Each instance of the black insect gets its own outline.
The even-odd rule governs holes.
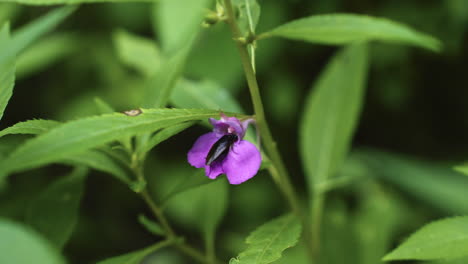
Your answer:
[[[234,134],[227,134],[223,136],[217,141],[217,142],[213,144],[207,155],[205,164],[209,166],[210,165],[214,162],[216,161],[220,161],[224,160],[233,144],[238,140],[238,136]]]

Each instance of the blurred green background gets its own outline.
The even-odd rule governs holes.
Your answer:
[[[389,18],[439,38],[444,44],[443,52],[438,54],[407,46],[371,43],[370,71],[364,108],[353,145],[353,153],[343,169],[342,175],[356,175],[360,179],[330,193],[326,208],[323,232],[325,263],[377,263],[381,256],[424,223],[441,217],[468,214],[468,178],[451,169],[468,158],[468,1],[464,0],[372,0],[259,1],[262,10],[257,32],[262,32],[293,19],[321,13],[348,12]],[[18,122],[35,118],[52,119],[64,121],[98,113],[93,98],[99,97],[120,111],[139,107],[140,91],[147,77],[128,65],[118,48],[118,39],[127,36],[139,36],[155,57],[159,56],[156,47],[164,47],[158,4],[140,3],[85,4],[54,31],[29,48],[18,58],[15,90],[0,126],[0,130]],[[305,97],[322,69],[339,48],[270,38],[257,44],[257,72],[268,119],[294,182],[301,192],[305,194],[304,181],[297,146],[298,124]],[[133,192],[109,175],[92,172],[88,178],[77,227],[64,252],[72,263],[88,263],[142,248],[158,239],[147,233],[137,220],[139,214],[151,215],[145,205]],[[228,212],[219,229],[217,240],[218,256],[224,260],[242,250],[244,237],[258,225],[284,212],[287,206],[267,174],[262,172],[252,180],[239,186],[229,186]],[[250,114],[252,109],[239,58],[226,25],[220,24],[202,30],[189,57],[183,76],[192,81],[209,80],[227,89]],[[185,161],[185,155],[198,135],[205,132],[205,128],[195,127],[159,145],[148,159],[146,168],[151,190],[157,196],[168,191],[175,181],[194,171]],[[70,171],[70,167],[55,165],[14,175],[10,179],[10,188],[0,193],[0,215],[22,221],[28,204],[49,183]],[[177,196],[169,202],[167,210],[178,231],[187,235],[188,242],[204,247],[196,229],[200,195],[208,190],[201,188]],[[9,20],[13,30],[47,12],[50,8],[0,3],[0,25]],[[153,256],[154,263],[191,263],[176,251],[168,249]],[[299,247],[286,252],[286,257],[278,263],[299,263],[304,254]]]

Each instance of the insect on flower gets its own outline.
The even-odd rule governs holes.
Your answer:
[[[230,184],[239,184],[251,178],[256,175],[260,167],[261,161],[261,156],[260,152],[255,145],[243,139],[248,126],[254,119],[248,119],[242,122],[238,119],[234,117],[228,117],[221,113],[221,120],[210,118],[209,121],[213,126],[213,131],[200,136],[196,141],[188,153],[188,162],[193,166],[197,168],[205,168],[205,173],[210,179],[214,179],[225,173]]]

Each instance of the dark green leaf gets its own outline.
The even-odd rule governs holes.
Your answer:
[[[51,129],[60,125],[60,122],[51,120],[43,120],[40,119],[36,120],[30,120],[18,123],[12,126],[0,131],[0,137],[7,135],[14,134],[31,134],[35,135],[37,134],[41,134],[50,130]]]
[[[278,27],[264,34],[263,37],[267,37],[276,36],[316,43],[337,45],[376,40],[393,43],[398,43],[422,47],[428,49],[435,51],[439,51],[441,47],[441,43],[436,39],[428,35],[418,32],[403,24],[386,19],[354,14],[332,14],[330,15],[317,15],[292,21]]]
[[[139,215],[138,220],[140,223],[140,224],[144,226],[147,230],[155,235],[160,236],[164,236],[165,234],[165,233],[162,227],[157,223],[149,219],[144,215]]]
[[[359,44],[347,47],[334,57],[320,76],[313,89],[306,100],[305,108],[301,123],[300,134],[300,145],[302,161],[305,168],[310,191],[315,191],[314,187],[324,183],[330,177],[334,175],[341,166],[348,151],[361,108],[364,94],[367,71],[367,49],[365,45]]]
[[[0,0],[3,2],[8,2],[21,4],[30,5],[57,5],[61,4],[65,5],[69,5],[85,3],[106,3],[111,2],[109,3],[118,2],[154,2],[154,0]]]
[[[74,170],[71,174],[60,179],[53,183],[38,196],[31,204],[26,216],[26,221],[38,231],[47,238],[58,248],[62,248],[68,240],[72,234],[77,222],[79,213],[79,209],[85,181],[88,170],[82,166]]]
[[[4,111],[12,94],[15,78],[15,68],[14,57],[11,57],[0,62],[0,121],[3,116]],[[7,22],[0,30],[0,58],[4,54],[3,50],[10,46],[11,41],[9,33],[9,25]]]
[[[250,246],[235,259],[231,259],[230,263],[247,264],[266,264],[278,260],[285,249],[292,247],[298,242],[301,232],[301,225],[299,220],[295,216],[290,214],[275,219],[261,226],[251,233],[246,240],[246,243]]]
[[[149,151],[160,143],[177,134],[181,132],[195,124],[194,122],[186,122],[184,123],[183,123],[172,126],[165,128],[158,132],[150,138],[148,142],[142,147],[141,152],[141,153],[145,153]]]
[[[164,241],[159,243],[141,250],[132,252],[127,254],[115,257],[110,258],[102,261],[100,261],[96,264],[141,264],[144,258],[153,252],[158,250],[171,244],[173,242],[169,241]]]
[[[437,259],[454,258],[468,256],[468,217],[454,217],[433,222],[425,226],[412,235],[402,244],[383,258],[384,261],[395,260],[402,260],[413,259],[426,260]]]
[[[65,263],[64,259],[60,256],[58,251],[53,248],[48,242],[31,229],[16,223],[9,221],[11,220],[0,219],[0,263],[23,264],[63,264]]]

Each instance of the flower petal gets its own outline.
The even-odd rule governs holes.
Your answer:
[[[198,138],[192,147],[189,151],[187,155],[188,161],[193,167],[200,168],[205,167],[206,159],[209,151],[213,145],[218,139],[222,137],[222,135],[212,132],[203,135]]]
[[[259,151],[255,145],[245,140],[241,140],[233,145],[226,158],[223,163],[223,168],[224,172],[227,176],[228,180],[231,184],[239,184],[251,178],[256,175],[260,167],[261,163],[261,155]]]
[[[205,166],[205,173],[210,179],[214,179],[216,178],[223,173],[224,173],[223,169],[222,164],[221,162],[214,162],[210,165]]]
[[[235,117],[228,117],[224,115],[223,114],[221,120],[217,120],[210,117],[209,122],[214,126],[213,131],[217,133],[224,134],[236,134],[241,140],[245,134],[245,130],[244,130],[240,121]]]

